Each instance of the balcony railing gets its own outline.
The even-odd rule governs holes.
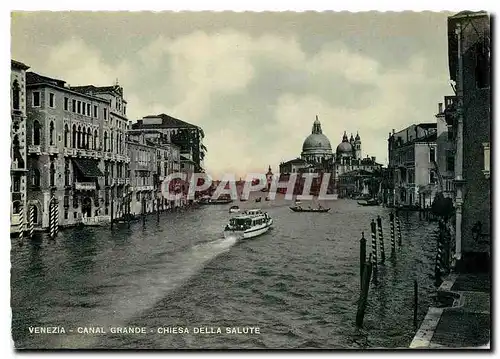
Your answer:
[[[125,184],[125,178],[117,178],[117,183],[118,185],[122,185]]]
[[[148,191],[153,190],[153,186],[151,185],[143,185],[139,186],[136,186],[135,189],[137,191]]]
[[[39,145],[30,145],[28,148],[28,152],[31,153],[37,154],[41,154],[41,146]]]
[[[95,182],[74,182],[75,190],[94,190],[96,189],[96,185]]]
[[[48,147],[48,153],[51,154],[58,154],[59,152],[59,150],[57,146],[53,146],[53,145]]]
[[[103,216],[87,217],[83,217],[82,220],[82,224],[87,225],[103,225],[107,224],[111,222],[111,218],[110,216],[102,215]]]
[[[127,185],[131,184],[130,183],[130,178],[125,178],[125,182],[123,182]]]
[[[65,147],[63,151],[65,157],[66,156],[74,156],[75,154],[75,149],[71,148],[69,148]]]

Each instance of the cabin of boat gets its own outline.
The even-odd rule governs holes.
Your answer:
[[[254,209],[245,211],[244,214],[236,216],[230,219],[229,224],[225,226],[224,235],[226,237],[236,236],[240,239],[246,239],[255,237],[266,232],[271,228],[273,221],[271,217],[266,213],[259,209]]]
[[[231,206],[229,210],[229,213],[236,213],[240,212],[240,210],[239,206],[235,205],[233,206]]]

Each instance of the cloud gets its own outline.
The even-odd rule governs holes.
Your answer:
[[[36,56],[40,51],[29,52],[30,46],[21,47],[27,62],[36,72],[62,79],[73,85],[89,84],[110,85],[117,78],[124,87],[129,118],[133,121],[148,114],[166,113],[204,128],[208,150],[205,162],[208,171],[216,177],[225,172],[232,171],[243,177],[246,172],[264,171],[270,163],[276,173],[279,162],[300,156],[303,141],[310,133],[315,116],[319,115],[324,132],[329,138],[334,151],[344,132],[360,133],[364,155],[373,155],[383,162],[387,156],[387,134],[393,128],[402,128],[413,123],[433,121],[436,104],[448,93],[446,61],[434,60],[447,55],[444,46],[415,52],[394,66],[388,65],[385,43],[391,44],[389,37],[380,41],[380,47],[373,46],[373,37],[358,33],[356,47],[338,33],[330,35],[324,28],[323,33],[304,36],[300,27],[281,33],[268,31],[257,34],[249,29],[229,27],[203,31],[199,29],[183,34],[160,33],[156,31],[141,34],[139,44],[134,44],[134,51],[121,58],[111,56],[107,44],[121,42],[120,33],[109,33],[102,42],[84,40],[85,33],[76,31],[49,47],[44,57]],[[372,52],[361,52],[356,48],[365,37]],[[415,41],[422,43],[430,39],[426,37]],[[416,40],[420,33],[418,28],[414,34]],[[314,51],[310,50],[310,42],[314,42]]]

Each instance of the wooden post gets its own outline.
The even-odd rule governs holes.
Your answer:
[[[29,226],[29,238],[33,238],[34,230],[34,217],[35,205],[31,205],[30,208]]]
[[[401,228],[399,216],[399,211],[396,211],[396,223],[398,234],[398,246],[400,247],[402,245],[402,241]]]
[[[54,199],[53,197],[50,201],[49,208],[49,224],[50,238],[53,239],[54,239],[55,235],[55,212]]]
[[[157,198],[157,211],[156,209],[157,215],[157,221],[159,224],[160,216],[160,200],[161,199]]]
[[[362,236],[360,240],[360,277],[361,289],[363,285],[363,272],[365,267],[366,257],[366,240],[364,236],[364,232],[362,232]]]
[[[377,269],[378,263],[377,258],[377,254],[376,225],[373,219],[372,218],[371,227],[372,247],[372,251],[371,256],[372,254],[373,273],[373,277],[374,281],[376,281],[377,273]]]
[[[146,212],[145,214],[146,208],[146,202],[144,197],[142,200],[142,212],[143,226],[145,226],[146,220]]]
[[[131,194],[130,192],[127,196],[127,227],[130,228],[131,206]]]
[[[380,215],[379,217],[378,215],[377,220],[378,232],[380,249],[381,257],[381,263],[385,263],[385,249],[383,237],[382,222]]]
[[[443,234],[441,220],[439,223],[439,231],[437,239],[437,251],[436,255],[435,272],[435,276],[436,286],[440,285],[441,283],[442,265],[443,245],[442,240]]]
[[[20,208],[19,217],[19,244],[21,245],[23,244],[24,234],[24,208],[22,207]]]
[[[414,308],[413,319],[414,327],[417,328],[417,324],[418,306],[418,283],[416,279],[414,281]]]
[[[368,299],[368,295],[371,277],[372,271],[372,264],[369,260],[365,265],[363,276],[363,283],[358,304],[358,308],[356,318],[356,327],[362,327],[365,312]]]
[[[114,204],[113,197],[112,195],[111,202],[111,206],[110,211],[111,209],[110,216],[110,229],[113,230],[113,226],[114,212]]]
[[[57,236],[59,228],[59,204],[58,200],[54,198],[54,209],[55,207],[54,213],[55,219],[54,217],[55,227],[54,225],[55,231],[55,236]]]
[[[394,214],[392,211],[389,216],[390,218],[390,223],[391,247],[391,255],[394,255],[395,253],[395,227],[394,218]]]

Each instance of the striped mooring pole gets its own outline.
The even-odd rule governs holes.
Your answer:
[[[29,223],[29,238],[33,238],[34,230],[34,224],[35,206],[33,205],[30,206]]]
[[[377,266],[377,246],[376,229],[376,225],[373,219],[372,218],[371,224],[371,228],[372,248],[372,252],[373,256],[372,257],[372,261],[375,267],[374,268],[378,267]]]
[[[54,217],[55,229],[55,236],[57,236],[59,228],[59,204],[57,200],[55,198],[54,200],[54,204],[55,210],[54,214],[55,218]]]
[[[22,207],[20,208],[19,217],[19,240],[21,244],[23,242],[24,234],[24,208]]]
[[[401,246],[402,244],[401,226],[400,223],[399,214],[397,210],[396,212],[396,223],[398,235],[398,246]]]
[[[442,224],[440,220],[439,225],[439,231],[437,239],[437,252],[436,256],[435,273],[435,277],[436,283],[439,283],[441,278],[442,271],[443,247],[443,235]]]
[[[377,216],[377,223],[379,240],[381,259],[381,263],[385,263],[385,249],[383,237],[382,222],[382,220],[380,216]]]
[[[390,220],[390,227],[391,245],[391,249],[392,255],[395,251],[395,229],[394,218],[394,214],[392,211],[389,216]]]
[[[53,239],[54,239],[55,235],[55,212],[54,199],[52,198],[49,205],[49,224],[50,238]]]

